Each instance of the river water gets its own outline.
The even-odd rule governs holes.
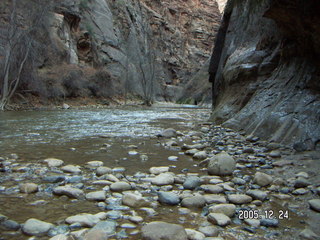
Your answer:
[[[41,160],[51,157],[63,159],[66,163],[75,164],[83,164],[88,161],[97,160],[105,162],[106,166],[114,167],[119,166],[127,168],[132,172],[138,171],[144,171],[149,167],[159,163],[168,164],[167,157],[170,156],[170,151],[159,147],[159,141],[155,136],[166,128],[172,127],[178,130],[191,129],[197,120],[202,121],[209,117],[209,109],[193,108],[187,106],[183,108],[169,107],[146,108],[140,107],[130,107],[103,109],[69,110],[36,111],[16,112],[8,112],[0,113],[0,156],[6,156],[12,153],[18,154],[22,161],[30,161]],[[135,156],[128,155],[130,145],[139,145],[139,154]],[[139,164],[141,155],[149,155],[149,160],[144,164]],[[186,162],[179,167],[188,167],[189,163]]]

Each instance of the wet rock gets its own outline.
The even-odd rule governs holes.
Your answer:
[[[142,239],[145,240],[188,240],[188,238],[187,234],[185,230],[182,226],[176,224],[172,224],[164,222],[156,221],[157,222],[153,222],[149,223],[142,227]]]
[[[122,198],[122,204],[131,207],[139,208],[141,207],[148,206],[149,204],[149,202],[144,198],[143,198],[141,194],[137,193],[125,193]]]
[[[300,172],[296,174],[296,177],[301,178],[299,177],[304,178],[306,179],[309,178],[309,174],[305,172]]]
[[[207,204],[211,204],[215,203],[216,204],[220,204],[227,203],[226,197],[222,195],[212,194],[205,194],[204,197]]]
[[[143,222],[143,218],[139,216],[131,216],[127,219],[130,221],[137,224]]]
[[[38,185],[34,183],[24,183],[19,185],[19,189],[21,193],[29,193],[27,194],[38,192]]]
[[[311,229],[307,228],[305,229],[299,233],[299,236],[303,239],[310,240],[314,240],[319,239],[319,236],[312,231]]]
[[[81,172],[80,166],[72,165],[67,165],[63,167],[62,166],[61,170],[67,173],[78,174],[82,173]]]
[[[207,158],[207,153],[204,151],[199,151],[193,155],[193,158],[196,160],[203,160]]]
[[[208,173],[211,175],[219,175],[217,176],[231,175],[235,169],[236,164],[234,158],[228,154],[224,152],[220,153],[211,158],[208,164]]]
[[[83,197],[84,196],[84,192],[81,190],[80,189],[69,186],[60,186],[53,189],[53,193],[60,196],[63,195],[65,195],[71,198],[75,198],[79,199]]]
[[[209,208],[209,212],[212,213],[221,213],[229,217],[233,217],[235,214],[236,210],[236,206],[233,204],[219,204],[212,206]]]
[[[292,192],[292,194],[297,195],[304,195],[310,192],[308,191],[310,190],[303,188],[299,188],[295,190]]]
[[[268,196],[266,192],[258,190],[250,190],[245,193],[250,196],[254,199],[263,201],[266,200],[267,196]]]
[[[174,205],[178,205],[180,203],[180,199],[178,195],[172,192],[164,192],[160,191],[159,193],[158,191],[158,201],[162,204]]]
[[[253,148],[247,148],[249,147],[243,149],[243,153],[253,154],[255,152]]]
[[[64,182],[63,181],[65,180],[65,176],[61,175],[55,175],[51,176],[46,176],[41,179],[45,182],[52,183]]]
[[[112,171],[112,169],[108,167],[100,166],[96,169],[96,175],[99,176],[100,176],[111,173]]]
[[[103,166],[104,163],[101,161],[91,161],[87,162],[87,165],[91,167],[98,167]]]
[[[63,234],[59,234],[49,239],[50,240],[69,240],[69,237],[67,235]]]
[[[203,233],[206,237],[216,237],[218,236],[220,231],[218,227],[214,226],[202,226],[201,228],[200,226],[198,230]]]
[[[50,223],[45,222],[37,219],[31,218],[26,221],[23,226],[22,229],[23,232],[28,235],[37,236],[45,235],[54,225]]]
[[[189,178],[188,176],[183,184],[184,189],[186,189],[193,190],[199,186],[200,186],[201,182],[200,178],[195,176],[189,176]]]
[[[183,199],[181,202],[181,206],[189,208],[202,208],[206,203],[206,201],[204,197],[202,196],[191,196],[193,197],[188,197]]]
[[[261,226],[270,227],[278,227],[279,223],[280,222],[276,219],[270,219],[264,218],[260,220],[260,224]]]
[[[231,223],[231,219],[227,216],[221,213],[211,213],[207,216],[207,220],[212,223],[216,225],[224,227],[225,226],[229,225]]]
[[[169,171],[169,167],[167,166],[163,166],[161,167],[151,167],[149,170],[150,173],[152,174],[159,175],[157,174],[165,173]]]
[[[64,163],[64,161],[59,159],[53,158],[48,158],[44,160],[45,164],[46,162],[48,166],[51,167],[59,167],[63,165]]]
[[[159,134],[160,137],[169,138],[177,137],[177,133],[175,129],[171,128],[167,128],[169,129],[166,129]]]
[[[100,178],[104,178],[102,179],[107,180],[113,182],[119,182],[120,181],[117,177],[112,174],[107,174],[105,175],[104,175]]]
[[[123,225],[122,223],[120,227],[122,228],[129,229],[133,229],[137,228],[137,226],[133,224],[129,223],[124,223]]]
[[[280,151],[276,150],[274,150],[270,152],[269,155],[270,157],[275,158],[280,158],[281,156],[281,155]]]
[[[205,191],[207,193],[218,194],[224,192],[224,188],[220,186],[216,185],[201,185],[201,189]]]
[[[15,221],[11,220],[5,220],[1,222],[0,223],[0,230],[2,229],[12,231],[16,231],[20,229],[20,224]]]
[[[261,172],[256,172],[256,173],[253,180],[254,183],[258,184],[258,185],[263,187],[268,185],[272,183],[273,179],[272,176],[269,175]]]
[[[2,222],[8,219],[8,217],[4,215],[0,214],[0,222]]]
[[[191,210],[190,209],[181,207],[182,208],[178,208],[178,213],[182,215],[186,215],[191,213]]]
[[[116,232],[117,223],[115,221],[111,220],[106,220],[108,221],[102,221],[96,224],[88,233],[92,232],[91,233],[88,237],[87,240],[95,240],[95,238],[89,238],[89,236],[93,237],[94,235],[92,234],[100,232],[99,235],[100,236],[113,236]],[[107,239],[108,238],[104,238],[103,240]],[[105,234],[100,234],[103,233]]]
[[[68,217],[65,221],[66,223],[71,224],[75,224],[75,223],[79,224],[83,227],[92,227],[97,224],[100,220],[97,216],[90,214],[83,213],[83,214],[76,215]]]
[[[132,187],[131,186],[129,183],[121,181],[117,182],[116,182],[110,185],[110,190],[117,192],[119,192],[131,190]]]
[[[309,181],[302,177],[299,177],[299,178],[295,180],[294,185],[295,188],[303,188],[308,186],[312,184],[309,182]]]
[[[246,181],[244,179],[238,178],[234,178],[233,177],[232,182],[238,185],[242,185],[246,184]]]
[[[230,202],[236,204],[240,205],[242,204],[246,204],[252,202],[252,197],[244,194],[229,194],[231,195],[227,195],[229,196],[227,197]]]
[[[72,177],[67,177],[65,181],[67,182],[65,183],[81,183],[83,180],[83,176],[70,176]]]
[[[83,238],[81,239],[86,240],[103,240],[108,239],[108,235],[103,231],[99,229],[92,229],[90,230],[86,233],[85,234]]]
[[[157,215],[157,213],[153,208],[145,207],[143,208],[141,208],[139,209],[146,212],[148,216],[153,216]]]
[[[244,219],[244,222],[250,226],[256,228],[258,228],[260,225],[260,220],[256,219]]]
[[[192,156],[196,154],[196,153],[200,151],[197,149],[190,149],[186,151],[185,154],[188,155]]]
[[[168,173],[162,173],[160,174],[154,178],[152,180],[152,184],[160,186],[166,185],[170,185],[174,183],[174,176],[172,174]]]
[[[205,235],[202,233],[193,229],[190,229],[189,228],[185,229],[185,230],[188,236],[188,240],[201,240],[205,239]]]
[[[51,237],[54,236],[64,234],[68,234],[68,233],[70,230],[69,226],[65,225],[59,225],[61,226],[57,226],[50,229],[47,235]]]
[[[132,156],[133,156],[140,154],[136,151],[129,151],[128,154]]]
[[[86,199],[90,201],[104,201],[106,198],[106,192],[104,191],[94,191],[96,192],[91,192],[87,194],[86,195]]]
[[[320,199],[311,199],[313,200],[309,200],[308,202],[310,206],[310,208],[318,212],[320,212]]]
[[[168,159],[170,161],[177,161],[178,159],[178,157],[176,156],[169,156]]]

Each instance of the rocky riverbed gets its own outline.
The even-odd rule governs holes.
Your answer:
[[[264,142],[253,136],[247,136],[219,126],[214,126],[209,123],[201,123],[191,131],[179,131],[167,129],[152,138],[164,150],[170,149],[177,153],[167,158],[168,165],[156,164],[147,171],[132,172],[122,167],[110,167],[102,161],[91,160],[82,165],[70,165],[67,159],[49,158],[32,162],[21,161],[19,156],[13,153],[0,158],[0,199],[1,203],[0,220],[0,239],[144,239],[149,240],[166,239],[170,240],[231,239],[319,239],[320,203],[319,152],[296,153],[291,148],[275,143]],[[131,145],[128,149],[128,155],[140,155],[142,167],[149,157],[140,153],[140,145]],[[185,168],[178,171],[175,165],[186,155],[191,157],[190,169]]]

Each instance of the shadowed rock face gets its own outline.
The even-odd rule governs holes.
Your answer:
[[[297,0],[293,1],[279,0],[254,0],[244,1],[237,0],[228,2],[223,21],[218,37],[209,68],[210,77],[213,82],[214,107],[212,118],[216,123],[222,123],[226,126],[240,130],[244,130],[249,134],[253,134],[263,138],[284,143],[294,144],[302,150],[315,148],[320,139],[320,84],[319,75],[320,21],[320,3],[315,0],[305,1]]]

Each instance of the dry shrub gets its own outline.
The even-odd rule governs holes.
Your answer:
[[[115,95],[115,93],[113,83],[113,82],[117,80],[107,71],[105,70],[98,70],[95,74],[90,77],[89,89],[95,97],[109,97],[109,98]]]

